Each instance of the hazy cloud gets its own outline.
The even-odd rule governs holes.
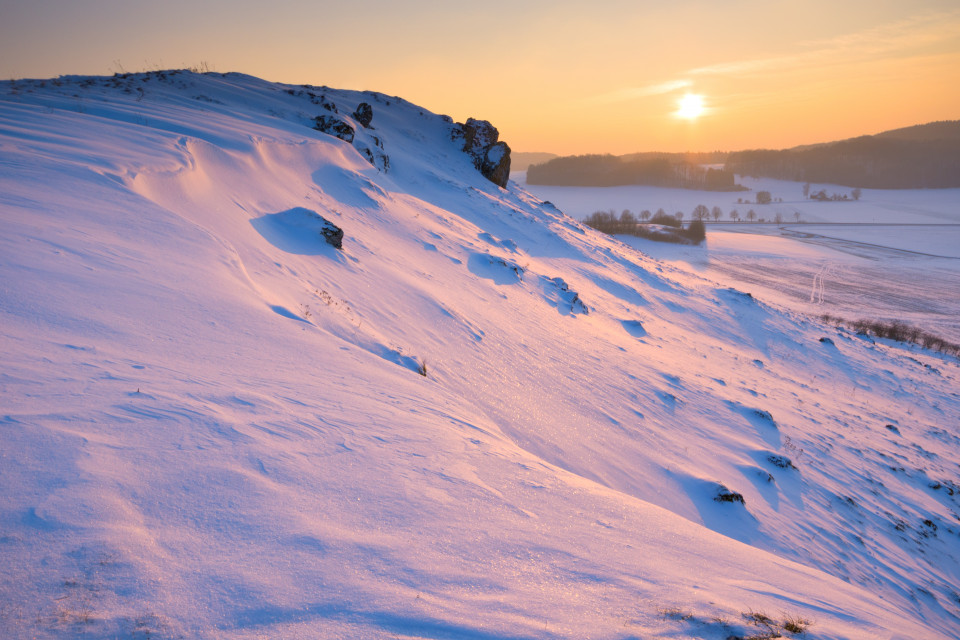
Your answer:
[[[960,10],[920,16],[829,39],[810,41],[801,44],[806,50],[793,55],[729,62],[692,69],[688,73],[692,75],[753,75],[815,66],[822,63],[835,63],[856,62],[876,57],[900,54],[909,55],[918,53],[920,49],[952,40],[960,40]]]
[[[627,88],[589,98],[587,101],[596,104],[606,104],[627,101],[639,98],[665,94],[682,89],[686,88],[692,85],[691,80],[675,80],[657,84],[640,87]]]

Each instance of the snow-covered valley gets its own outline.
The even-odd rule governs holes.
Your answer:
[[[614,210],[683,212],[689,218],[695,206],[719,207],[723,214],[720,222],[707,221],[708,242],[698,247],[677,247],[624,236],[619,240],[672,265],[735,286],[763,292],[763,298],[815,317],[826,314],[853,320],[865,317],[885,321],[903,321],[960,344],[960,189],[864,190],[860,201],[820,202],[801,198],[803,184],[785,181],[738,176],[738,181],[754,189],[750,192],[710,192],[642,186],[600,188],[582,187],[527,186],[530,191],[580,220],[595,210]],[[760,189],[784,200],[766,205],[750,203]],[[768,222],[754,225],[743,220],[750,209]],[[832,185],[812,185],[812,191],[843,192],[845,188]],[[729,213],[735,209],[740,215],[740,222],[730,221]],[[770,224],[778,212],[784,223]],[[522,183],[525,175],[518,171],[513,178]]]
[[[14,638],[763,638],[952,638],[960,627],[960,373],[956,359],[826,326],[775,290],[739,288],[679,253],[655,257],[583,226],[514,182],[503,190],[484,178],[452,139],[450,120],[388,95],[273,84],[240,74],[158,73],[0,83],[0,490],[0,636]],[[310,128],[331,102],[358,133],[354,144]],[[324,241],[322,218],[344,229],[342,252]],[[350,114],[363,101],[373,106],[369,131]]]

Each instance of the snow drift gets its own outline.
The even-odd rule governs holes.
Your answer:
[[[952,359],[830,328],[728,286],[676,270],[577,223],[512,183],[501,189],[480,174],[449,119],[385,94],[280,85],[237,74],[155,73],[0,84],[0,340],[3,346],[0,427],[0,626],[5,637],[297,638],[527,638],[768,637],[801,629],[811,638],[933,638],[954,636],[960,622],[960,432],[960,371]],[[351,141],[314,128],[318,117],[335,113],[355,131]],[[326,242],[328,224],[343,229],[342,251]]]

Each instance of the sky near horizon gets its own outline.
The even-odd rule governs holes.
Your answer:
[[[843,2],[778,0],[680,0],[669,3],[648,1],[488,0],[484,3],[425,0],[334,3],[312,0],[232,0],[145,2],[134,0],[0,0],[0,78],[40,78],[207,65],[212,71],[238,71],[278,82],[373,90],[402,97],[438,113],[491,120],[514,150],[574,154],[788,147],[855,136],[937,120],[960,120],[960,5],[954,0],[847,0]]]

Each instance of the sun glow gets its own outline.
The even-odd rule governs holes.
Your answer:
[[[692,120],[697,118],[705,112],[704,99],[702,95],[688,93],[681,98],[678,102],[678,108],[674,115],[680,118]]]

